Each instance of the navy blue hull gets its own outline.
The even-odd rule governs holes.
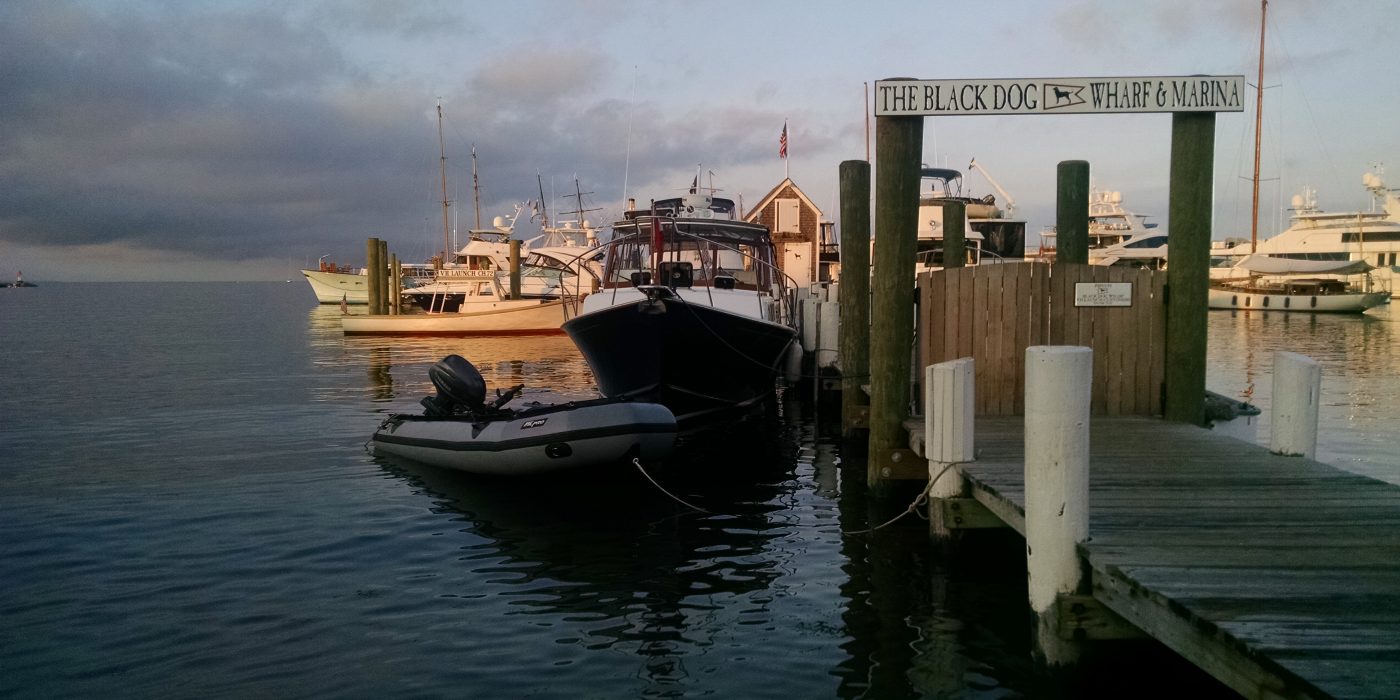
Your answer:
[[[669,298],[655,301],[621,305],[581,315],[563,324],[563,328],[579,348],[591,369],[604,396],[631,396],[665,405],[683,422],[708,414],[756,404],[772,396],[776,374],[780,370],[796,331],[788,327]]]

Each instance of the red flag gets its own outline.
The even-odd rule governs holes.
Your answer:
[[[780,137],[780,145],[779,154],[780,158],[787,159],[788,133],[786,120]]]

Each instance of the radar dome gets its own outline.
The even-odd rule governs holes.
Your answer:
[[[493,218],[493,226],[500,228],[504,227],[506,224],[506,220],[504,216],[499,216],[499,215]]]
[[[1113,191],[1110,195],[1110,201],[1115,204],[1119,204],[1123,201],[1123,197],[1121,191]]]
[[[1303,195],[1298,194],[1294,194],[1291,199],[1291,207],[1294,209],[1300,209],[1303,207],[1304,201]]]

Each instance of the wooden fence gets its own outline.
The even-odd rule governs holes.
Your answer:
[[[1093,349],[1092,415],[1158,415],[1162,414],[1166,316],[1164,300],[1166,273],[1118,267],[1072,264],[1014,263],[933,271],[918,275],[917,367],[965,357],[974,357],[976,372],[976,410],[979,415],[1023,415],[1024,408],[1025,348],[1036,345],[1080,345]],[[1131,307],[1075,306],[1076,283],[1131,283]]]

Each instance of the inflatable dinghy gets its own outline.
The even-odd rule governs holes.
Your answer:
[[[669,455],[677,433],[675,416],[661,404],[612,399],[599,399],[547,405],[530,405],[515,409],[504,407],[524,386],[509,388],[488,405],[484,380],[474,366],[459,355],[449,355],[430,368],[429,375],[437,393],[422,400],[425,410],[422,415],[396,414],[387,417],[370,440],[374,454],[393,455],[439,467],[477,474],[502,475],[528,475],[614,463],[637,457],[647,461]]]

